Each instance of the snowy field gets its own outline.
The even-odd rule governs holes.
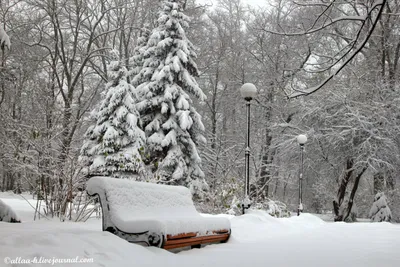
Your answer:
[[[308,214],[285,219],[276,219],[263,212],[255,211],[243,216],[229,217],[232,225],[232,235],[228,243],[208,246],[204,248],[173,253],[157,248],[147,248],[127,242],[109,233],[101,231],[101,220],[94,218],[85,223],[62,223],[52,220],[33,221],[33,210],[31,206],[35,206],[35,200],[30,199],[29,203],[21,197],[7,193],[0,193],[0,198],[14,209],[23,221],[20,225],[0,222],[0,266],[104,266],[108,267],[139,266],[165,266],[169,267],[206,266],[226,267],[237,266],[266,267],[271,266],[316,266],[321,267],[330,266],[351,267],[358,266],[395,267],[400,266],[400,225],[385,223],[356,223],[350,224],[325,222],[315,216]],[[55,263],[67,259],[86,260],[90,263]],[[23,264],[29,260],[33,261],[36,257],[36,263]]]

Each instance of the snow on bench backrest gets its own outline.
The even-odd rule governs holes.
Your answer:
[[[182,214],[194,216],[199,216],[194,206],[190,190],[181,186],[169,186],[157,184],[133,181],[126,179],[119,179],[107,177],[92,177],[87,184],[87,190],[90,195],[97,194],[101,195],[102,192],[106,191],[107,202],[110,207],[110,212],[115,216],[121,213],[124,217],[128,216],[133,218],[144,217],[166,217],[170,218],[174,216],[178,216]]]

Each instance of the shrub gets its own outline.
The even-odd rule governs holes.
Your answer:
[[[388,206],[386,197],[384,193],[380,192],[379,194],[378,192],[374,198],[374,202],[369,213],[369,217],[370,217],[372,222],[384,222],[382,221],[390,222],[392,218],[392,214],[390,209]]]

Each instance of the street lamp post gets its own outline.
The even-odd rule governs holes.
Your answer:
[[[249,194],[250,196],[250,171],[249,167],[250,149],[250,106],[251,100],[255,97],[257,93],[257,89],[253,84],[249,83],[244,83],[240,89],[241,96],[245,99],[246,103],[247,121],[247,136],[245,154],[245,184],[244,195],[245,195],[244,199],[242,203],[242,212],[244,215],[245,211],[245,210],[249,208],[251,204]]]
[[[299,134],[297,138],[297,142],[299,143],[300,147],[300,154],[301,160],[300,165],[299,184],[299,204],[297,213],[298,217],[303,210],[302,197],[302,189],[303,171],[303,162],[304,146],[307,141],[307,136],[302,134]]]

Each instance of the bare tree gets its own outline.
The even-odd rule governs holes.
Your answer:
[[[353,60],[360,56],[364,47],[366,47],[378,24],[388,0],[360,1],[320,1],[291,1],[288,7],[292,14],[296,14],[296,25],[278,25],[281,29],[278,31],[267,28],[261,28],[264,32],[276,35],[282,35],[292,37],[305,36],[309,39],[308,48],[311,54],[306,56],[306,63],[301,71],[305,73],[302,82],[294,81],[291,88],[286,88],[285,93],[290,98],[309,95],[318,91],[336,76]],[[317,75],[319,78],[317,82],[311,85],[307,81],[306,77],[313,77]]]

